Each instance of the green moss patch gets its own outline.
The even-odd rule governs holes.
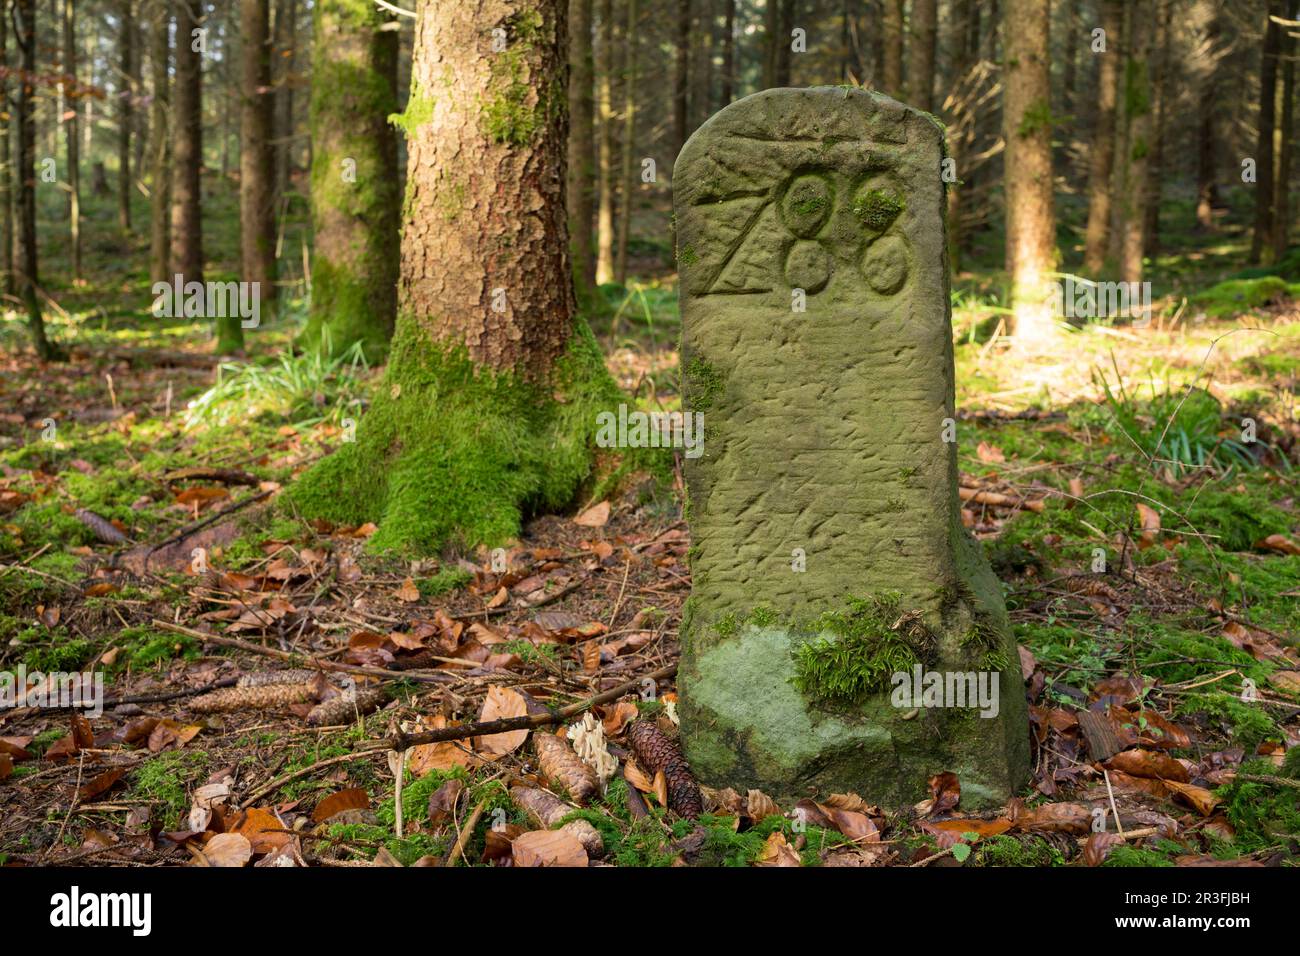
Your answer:
[[[557,364],[550,384],[535,384],[511,373],[497,373],[476,367],[462,347],[445,348],[431,341],[417,321],[402,321],[393,343],[392,358],[372,406],[359,425],[356,439],[316,465],[287,490],[288,500],[305,515],[354,525],[373,520],[380,528],[367,544],[372,551],[430,552],[446,545],[495,544],[519,534],[524,514],[532,510],[557,509],[570,503],[584,480],[592,474],[597,412],[615,407],[622,396],[604,366],[600,351],[585,323],[578,321],[567,353]]]

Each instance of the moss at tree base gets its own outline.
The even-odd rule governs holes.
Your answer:
[[[287,501],[305,516],[352,524],[375,522],[379,527],[367,545],[373,551],[430,552],[446,546],[469,547],[480,543],[494,544],[518,534],[525,513],[567,506],[592,471],[597,412],[616,406],[623,396],[604,366],[599,349],[585,322],[577,321],[570,345],[545,386],[475,366],[462,346],[450,349],[431,340],[419,322],[400,319],[386,376],[377,387],[374,403],[359,425],[356,438],[306,472],[287,492]]]

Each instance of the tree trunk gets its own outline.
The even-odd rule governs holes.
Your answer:
[[[1054,263],[1054,229],[1049,76],[1047,60],[1050,0],[1007,0],[1004,6],[1005,63],[1003,116],[1006,236],[1006,261],[1011,283],[1012,333],[1017,344],[1037,344],[1050,337],[1053,327],[1052,316],[1044,305]]]
[[[1296,44],[1289,30],[1283,29],[1279,51],[1283,63],[1280,72],[1280,82],[1282,93],[1278,128],[1275,138],[1277,142],[1272,243],[1272,261],[1276,262],[1284,258],[1289,245],[1290,221],[1289,183],[1293,163],[1295,62]],[[1295,9],[1287,10],[1288,19],[1295,19]]]
[[[619,397],[589,330],[575,312],[565,228],[564,190],[567,117],[553,78],[563,76],[567,29],[562,0],[495,0],[466,4],[419,0],[415,25],[411,98],[404,116],[409,148],[407,200],[404,207],[398,316],[390,362],[355,438],[299,479],[288,491],[303,513],[336,521],[376,521],[379,529],[367,544],[373,550],[433,550],[445,544],[493,544],[518,533],[524,510],[567,505],[590,470],[597,409],[617,403]],[[493,29],[504,30],[504,49],[493,50]]]
[[[693,44],[690,84],[690,125],[692,129],[698,128],[712,115],[713,59],[713,47],[716,19],[713,13],[714,0],[695,0],[695,9],[692,40]]]
[[[735,26],[736,0],[724,0],[724,27],[721,39],[721,74],[720,107],[724,107],[732,102],[735,97],[735,81],[736,77],[735,58]]]
[[[311,121],[313,148],[310,191],[313,227],[312,293],[308,323],[298,345],[329,355],[339,355],[360,342],[371,361],[385,355],[396,317],[401,205],[395,130],[387,118],[397,110],[397,68],[399,35],[389,15],[373,5],[343,0],[317,0],[313,11]],[[449,206],[440,218],[441,230],[450,236],[460,230],[460,210]]]
[[[791,85],[792,32],[794,24],[794,12],[795,0],[779,0],[780,22],[778,40],[775,50],[776,56],[774,86],[785,87]]]
[[[134,75],[135,37],[135,26],[132,0],[122,0],[120,9],[119,44],[121,57],[119,78],[118,183],[118,213],[119,227],[124,234],[131,234],[131,212],[132,164],[131,141],[134,118],[133,98],[136,92],[131,85],[131,79]]]
[[[571,124],[568,146],[568,193],[569,227],[574,264],[575,288],[579,307],[588,314],[595,303],[596,260],[593,230],[594,200],[593,186],[595,175],[592,25],[592,0],[569,0],[569,69],[568,96]]]
[[[904,13],[904,0],[884,0],[884,9],[882,29],[884,50],[883,71],[880,84],[881,90],[891,96],[897,97],[902,95],[903,87]]]
[[[242,282],[258,283],[263,316],[274,315],[277,296],[276,281],[274,195],[274,154],[271,142],[274,103],[271,73],[268,0],[240,0],[240,24],[243,43],[241,69],[240,221]]]
[[[1144,227],[1147,221],[1146,206],[1150,200],[1148,180],[1152,132],[1152,87],[1150,75],[1151,25],[1154,11],[1153,0],[1132,0],[1131,12],[1132,24],[1143,26],[1130,30],[1126,40],[1128,55],[1125,67],[1124,110],[1127,130],[1126,147],[1127,173],[1125,179],[1119,263],[1121,280],[1132,283],[1143,281]]]
[[[1197,100],[1197,168],[1196,175],[1197,193],[1196,214],[1198,231],[1207,231],[1213,229],[1213,205],[1217,201],[1216,178],[1216,145],[1215,124],[1218,99],[1218,80],[1215,68],[1222,54],[1219,44],[1220,36],[1219,6],[1210,0],[1201,11],[1205,17],[1205,35],[1199,60],[1202,65]]]
[[[202,4],[197,0],[176,0],[175,11],[177,37],[175,49],[175,78],[173,98],[174,127],[171,238],[171,257],[173,269],[182,276],[184,283],[204,283],[201,204],[202,138],[202,55],[200,51],[204,35],[200,30]],[[243,347],[243,334],[239,316],[216,317],[217,350],[221,355],[241,351]]]
[[[1104,269],[1111,215],[1111,192],[1115,150],[1116,96],[1119,79],[1119,52],[1118,45],[1122,11],[1121,0],[1103,0],[1101,7],[1101,25],[1106,37],[1106,50],[1095,54],[1098,62],[1098,77],[1096,127],[1091,153],[1088,188],[1089,202],[1085,239],[1084,268],[1090,276],[1096,276]]]
[[[673,154],[675,159],[685,142],[688,134],[688,88],[690,45],[691,0],[677,0],[676,23],[676,48],[674,57],[673,96],[672,116],[673,120]]]
[[[273,75],[276,89],[274,111],[275,147],[275,208],[281,208],[292,189],[292,174],[296,127],[294,77],[296,68],[298,0],[278,0],[276,5],[273,47],[276,55],[272,58],[279,64]]]
[[[636,61],[637,9],[636,0],[626,0],[626,22],[623,40],[624,44],[624,102],[621,153],[622,157],[620,203],[617,221],[617,244],[615,260],[615,282],[625,286],[627,279],[627,259],[631,212],[631,199],[635,189],[633,153],[635,144],[636,88],[637,67]]]
[[[46,362],[66,357],[46,336],[38,292],[39,275],[36,224],[36,201],[37,179],[35,167],[36,132],[34,118],[34,97],[37,84],[20,81],[17,113],[18,129],[19,227],[20,252],[16,280],[17,292],[28,314],[30,332],[37,355]],[[24,77],[36,77],[37,51],[36,13],[34,0],[15,0],[15,38]]]
[[[927,112],[934,112],[934,91],[937,37],[937,0],[914,0],[911,15],[907,89],[907,97],[909,105]]]
[[[7,295],[14,295],[13,218],[13,176],[10,145],[13,109],[9,96],[8,73],[8,28],[10,12],[8,0],[0,0],[0,291]]]
[[[65,110],[64,125],[68,172],[70,227],[70,253],[73,282],[79,282],[82,277],[82,252],[80,198],[80,159],[79,155],[80,137],[76,109]],[[74,0],[63,0],[63,72],[75,87],[77,72],[77,60]],[[69,104],[75,102],[69,94]]]
[[[614,67],[614,37],[612,0],[600,0],[600,35],[597,74],[599,129],[598,159],[599,199],[597,214],[597,240],[596,283],[603,284],[612,281],[614,272],[613,253],[613,213],[615,201],[614,188],[614,120],[612,108],[612,75]]]
[[[1157,36],[1152,59],[1151,79],[1152,99],[1152,146],[1148,164],[1147,198],[1143,230],[1145,255],[1149,258],[1154,257],[1159,249],[1159,211],[1165,174],[1165,141],[1167,130],[1168,77],[1170,70],[1169,51],[1171,27],[1172,0],[1156,0],[1156,21]]]
[[[963,167],[973,142],[974,120],[972,113],[973,88],[969,81],[977,50],[979,10],[974,0],[959,0],[954,10],[958,34],[957,53],[953,66],[953,107],[948,130],[948,148],[958,180],[947,185],[947,211],[950,267],[955,274],[960,268],[964,234],[962,221],[964,184],[961,180]]]
[[[152,16],[151,47],[152,102],[151,183],[150,273],[152,282],[170,281],[172,275],[169,266],[171,183],[170,168],[171,152],[170,148],[171,134],[169,115],[170,92],[169,85],[171,12],[168,0],[157,0]]]
[[[1273,224],[1274,180],[1274,137],[1278,56],[1280,45],[1280,27],[1271,17],[1285,15],[1281,0],[1268,0],[1267,9],[1270,18],[1264,31],[1260,71],[1260,100],[1257,124],[1257,136],[1255,152],[1256,168],[1254,227],[1249,255],[1250,263],[1259,263],[1266,249],[1271,255],[1271,239]]]
[[[1065,56],[1062,73],[1062,114],[1069,116],[1074,108],[1076,95],[1078,51],[1084,40],[1084,34],[1080,31],[1079,10],[1080,0],[1064,0],[1065,12],[1064,16]]]

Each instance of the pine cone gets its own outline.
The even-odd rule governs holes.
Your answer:
[[[352,722],[357,714],[366,715],[379,707],[386,699],[381,688],[361,688],[354,695],[345,693],[319,704],[310,711],[307,718],[309,724],[315,726],[328,726]]]
[[[189,709],[199,713],[229,712],[253,709],[277,709],[315,699],[315,690],[311,685],[304,683],[292,684],[271,684],[263,686],[223,688],[195,698],[189,703]]]
[[[261,671],[243,675],[239,679],[236,686],[241,687],[258,687],[282,684],[310,684],[319,672],[303,668],[290,669]]]
[[[573,808],[547,791],[531,787],[515,786],[510,789],[511,798],[516,805],[525,811],[536,824],[549,829],[555,826],[566,816],[573,812]],[[604,854],[603,840],[598,830],[587,820],[577,819],[564,824],[560,829],[570,833],[580,841],[590,856],[598,858]]]
[[[639,721],[631,724],[627,731],[627,738],[639,763],[652,775],[662,770],[668,787],[669,807],[682,817],[695,818],[703,814],[703,800],[702,795],[676,740],[665,733],[653,722]]]
[[[566,741],[548,732],[540,731],[533,734],[534,745],[541,770],[549,785],[562,789],[577,803],[584,804],[599,788],[597,779],[592,769],[582,762]]]

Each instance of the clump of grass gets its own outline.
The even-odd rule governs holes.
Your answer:
[[[461,567],[451,567],[442,569],[436,574],[431,577],[419,579],[415,584],[421,596],[426,599],[435,598],[455,590],[467,584],[474,577],[471,573]]]
[[[350,411],[356,418],[364,388],[364,378],[369,369],[362,342],[358,342],[337,356],[329,357],[315,350],[295,355],[285,351],[271,364],[221,363],[216,384],[190,403],[185,420],[186,429],[201,425],[226,426],[267,415],[306,425],[328,420],[338,425]]]
[[[1235,469],[1253,469],[1259,467],[1259,460],[1248,445],[1240,440],[1240,430],[1230,430],[1218,400],[1208,392],[1200,388],[1178,389],[1168,385],[1162,389],[1153,380],[1150,384],[1151,397],[1146,401],[1119,381],[1113,389],[1105,373],[1096,371],[1093,379],[1101,387],[1109,417],[1107,427],[1115,440],[1136,446],[1153,465],[1168,467],[1177,475],[1203,468],[1219,473],[1229,473]],[[1262,452],[1262,442],[1255,443]]]

